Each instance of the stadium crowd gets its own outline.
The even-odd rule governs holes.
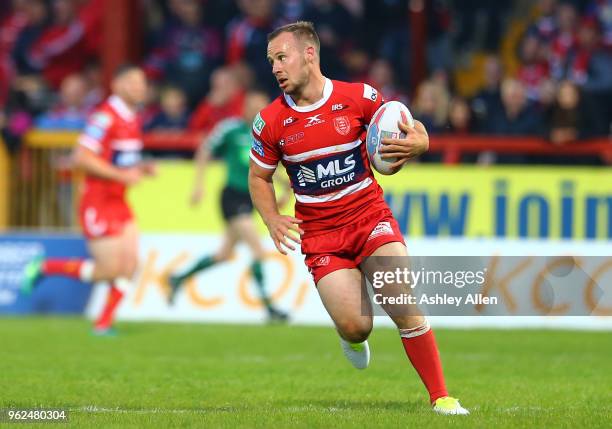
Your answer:
[[[323,72],[331,78],[367,82],[380,89],[386,99],[407,102],[415,117],[423,122],[431,133],[481,134],[546,137],[552,144],[570,144],[580,139],[610,135],[612,119],[612,0],[557,1],[415,0],[166,0],[142,0],[146,24],[143,33],[141,63],[151,81],[149,101],[142,111],[146,131],[166,129],[209,131],[219,119],[239,115],[246,89],[255,85],[275,97],[279,92],[266,58],[267,33],[279,25],[300,19],[314,22],[320,35]],[[0,127],[3,139],[12,152],[18,148],[23,134],[34,127],[46,129],[81,129],[88,114],[104,97],[99,56],[103,0],[0,0]],[[427,78],[412,88],[409,19],[409,8],[425,8],[427,39]],[[461,69],[478,78],[469,88],[461,84]],[[474,58],[482,59],[476,68]]]

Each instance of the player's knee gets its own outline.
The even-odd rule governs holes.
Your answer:
[[[108,261],[96,261],[94,275],[95,279],[101,279],[110,280],[114,279],[118,277],[122,274],[120,261],[116,260]]]
[[[222,263],[226,262],[230,260],[232,256],[232,251],[227,251],[223,250],[218,252],[218,253],[214,255],[214,259],[216,263]]]
[[[138,259],[135,255],[130,257],[126,257],[124,261],[123,260],[119,272],[119,276],[127,278],[131,278],[134,276],[138,266]]]
[[[344,320],[336,323],[337,328],[341,336],[347,341],[353,343],[357,343],[365,341],[369,336],[371,332],[372,328],[372,320]]]

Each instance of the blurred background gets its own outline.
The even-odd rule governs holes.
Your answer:
[[[298,20],[313,21],[321,39],[322,73],[333,79],[367,82],[380,90],[386,99],[403,101],[431,133],[431,151],[393,176],[380,178],[389,202],[413,249],[437,253],[442,249],[486,255],[497,253],[524,255],[533,249],[550,254],[568,252],[609,255],[612,236],[612,13],[612,0],[497,0],[166,0],[0,0],[0,232],[0,312],[81,312],[91,300],[88,289],[65,282],[54,288],[43,287],[28,301],[17,293],[22,265],[38,253],[76,256],[86,251],[78,234],[75,212],[80,176],[71,169],[70,151],[89,113],[105,98],[113,69],[127,61],[142,65],[150,80],[149,99],[141,111],[148,155],[159,160],[159,177],[136,187],[129,195],[143,232],[143,266],[133,298],[122,306],[123,317],[235,320],[231,313],[244,307],[255,313],[258,304],[243,294],[248,257],[239,255],[236,268],[204,275],[208,284],[230,277],[238,292],[221,304],[202,299],[195,284],[180,309],[168,314],[162,302],[166,287],[162,273],[218,245],[222,224],[217,196],[225,176],[224,166],[215,163],[206,174],[206,199],[199,209],[187,205],[193,182],[192,153],[202,139],[221,119],[239,115],[245,91],[252,87],[264,89],[272,98],[280,94],[266,59],[266,35],[277,26]],[[285,260],[275,256],[272,278],[284,278],[277,295],[307,321],[318,319],[305,311],[312,289],[298,254]],[[63,287],[71,300],[61,299]]]

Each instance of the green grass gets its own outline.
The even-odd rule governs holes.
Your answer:
[[[115,427],[272,427],[379,428],[482,427],[488,428],[521,427],[610,427],[612,420],[612,344],[611,333],[515,330],[437,330],[449,388],[472,413],[469,417],[444,417],[430,412],[425,391],[406,358],[395,330],[378,328],[371,337],[372,363],[366,371],[353,370],[341,354],[336,334],[331,328],[305,327],[137,323],[119,323],[119,338],[97,338],[90,335],[88,322],[77,319],[38,318],[34,319],[0,319],[0,408],[60,407],[70,409],[70,426],[82,428]]]

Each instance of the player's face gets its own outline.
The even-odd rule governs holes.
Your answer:
[[[133,69],[120,76],[116,81],[115,90],[126,102],[135,106],[143,104],[147,98],[147,82],[146,77],[143,71],[139,69]]]
[[[307,66],[305,58],[305,47],[296,39],[292,33],[285,32],[270,41],[268,45],[267,57],[272,67],[272,72],[277,80],[282,91],[288,94],[292,94],[299,93],[306,82],[307,78]]]

